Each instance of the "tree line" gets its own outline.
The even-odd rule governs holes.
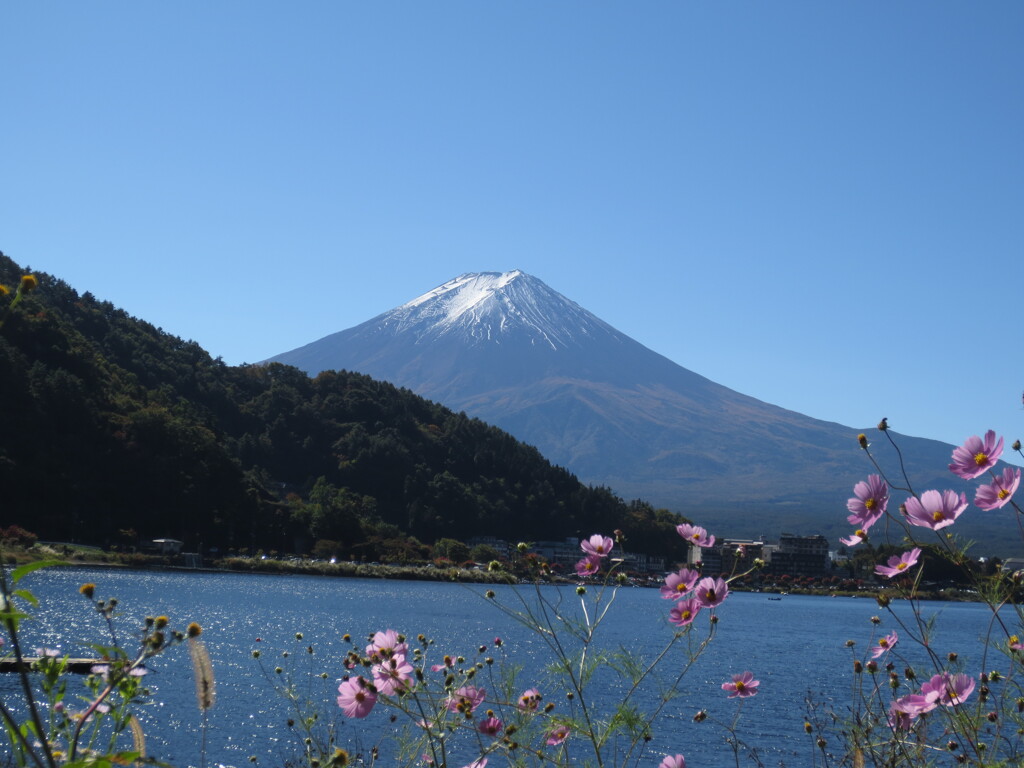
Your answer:
[[[464,541],[484,534],[510,540],[540,540],[623,529],[633,550],[681,558],[682,550],[673,528],[682,518],[641,501],[625,502],[606,487],[591,487],[497,428],[360,373],[329,371],[314,377],[282,364],[229,366],[191,341],[184,341],[88,293],[79,293],[57,277],[37,273],[38,288],[25,298],[0,329],[0,482],[4,495],[0,524],[21,526],[44,539],[111,545],[131,529],[141,538],[180,538],[188,549],[310,551],[318,541],[332,541],[348,555],[413,554],[441,538]],[[0,284],[16,284],[25,271],[0,252]]]

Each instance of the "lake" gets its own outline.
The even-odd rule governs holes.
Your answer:
[[[286,724],[289,712],[250,653],[258,647],[271,679],[275,664],[298,665],[325,714],[337,718],[335,699],[349,632],[362,649],[364,637],[391,627],[414,639],[419,632],[436,641],[431,653],[475,655],[478,645],[488,645],[487,654],[525,666],[524,687],[543,687],[542,671],[549,660],[544,643],[483,598],[486,586],[294,576],[72,568],[37,571],[22,583],[42,601],[36,619],[23,625],[24,648],[51,647],[73,656],[86,655],[85,642],[102,642],[104,623],[77,591],[82,582],[96,582],[96,598],[117,597],[122,616],[117,623],[124,645],[144,616],[166,614],[176,629],[197,620],[215,665],[218,701],[209,714],[207,765],[244,766],[256,755],[259,765],[281,765],[298,750]],[[776,601],[757,593],[733,593],[717,611],[720,621],[710,649],[693,664],[681,683],[681,695],[670,703],[640,764],[656,766],[665,753],[683,752],[692,768],[736,765],[719,721],[730,722],[738,706],[719,687],[734,674],[750,669],[761,682],[758,695],[744,701],[738,732],[767,766],[811,764],[812,740],[803,731],[808,699],[843,714],[849,702],[852,673],[851,639],[861,659],[875,638],[898,627],[873,599],[788,596]],[[177,647],[153,662],[147,681],[154,699],[140,714],[147,734],[149,753],[179,766],[197,765],[200,724],[187,649]],[[623,646],[655,654],[672,634],[666,619],[671,604],[652,589],[622,588],[598,636],[601,647],[611,650]],[[923,610],[939,622],[935,651],[942,657],[955,650],[975,677],[982,668],[983,642],[991,612],[980,604],[926,603]],[[392,729],[386,712],[377,709],[362,721],[339,719],[339,743],[353,751]],[[927,664],[921,649],[903,639],[893,653],[897,667]],[[597,679],[597,705],[612,703],[621,691],[612,680]],[[577,607],[579,602],[573,587],[544,587],[546,597]],[[686,654],[674,648],[665,671],[682,670]],[[6,701],[15,695],[14,675],[4,675],[0,687]],[[515,604],[515,587],[494,588],[502,604]],[[708,721],[694,723],[694,713],[706,708]],[[544,700],[565,707],[564,698],[550,694]],[[898,616],[910,619],[906,604],[897,605]],[[392,765],[394,758],[382,749],[382,765]],[[869,619],[876,614],[884,620],[876,628]],[[501,650],[492,647],[495,636],[504,640]],[[706,634],[707,615],[696,622]],[[286,650],[294,655],[282,662],[279,655]],[[995,657],[984,668],[999,666]],[[529,597],[533,588],[519,587]],[[313,644],[315,655],[303,654]]]

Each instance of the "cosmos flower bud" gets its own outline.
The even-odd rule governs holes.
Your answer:
[[[998,718],[998,713],[994,711],[990,711],[987,715],[987,719],[991,722],[996,722]]]
[[[583,586],[577,586],[576,590],[576,594],[581,596],[585,594],[586,594],[586,588]]]
[[[85,583],[80,586],[79,593],[91,600],[93,597],[95,589],[95,583]]]
[[[156,616],[154,620],[154,625],[156,629],[163,629],[167,627],[169,623],[169,619],[166,615]]]
[[[827,743],[827,742],[823,737],[819,737],[816,742],[816,744],[820,749],[824,749],[826,747]]]
[[[518,552],[523,553],[527,552],[529,548],[528,544],[525,542],[519,542],[517,545]]]
[[[888,607],[891,601],[889,597],[885,595],[879,595],[876,599],[877,604],[882,608]]]
[[[188,625],[187,630],[187,636],[190,638],[198,637],[202,632],[202,628],[197,622],[193,622]]]
[[[868,447],[868,441],[866,436],[864,433],[860,433],[857,437],[858,442],[861,448],[866,450]]]
[[[1013,444],[1011,446],[1012,450],[1019,451],[1020,451],[1021,447],[1021,441],[1019,440],[1015,440]]]
[[[879,616],[876,615],[871,617],[870,621],[874,624],[878,625],[881,621],[881,620]]]
[[[959,746],[957,742],[951,740],[947,744],[947,749],[950,751],[955,751],[959,748],[957,747]]]
[[[878,668],[877,661],[872,660],[868,662],[867,667],[868,671],[873,674],[877,672]]]
[[[950,652],[947,657],[949,662],[956,662],[958,658],[958,654],[955,652]]]
[[[29,274],[23,276],[20,281],[19,292],[26,294],[35,289],[38,285],[38,279],[33,275]]]
[[[888,429],[887,418],[883,417],[879,423],[878,422],[877,428],[881,431],[885,431]]]
[[[858,674],[862,673],[863,669],[863,663],[859,660],[854,660],[854,673]]]
[[[707,711],[701,708],[693,717],[693,722],[701,722],[705,720],[707,716]]]
[[[810,734],[813,732],[813,727],[811,723],[810,722],[806,722],[805,721],[804,726],[805,733]]]

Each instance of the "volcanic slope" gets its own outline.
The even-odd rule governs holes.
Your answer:
[[[857,444],[857,433],[867,431],[886,471],[897,472],[897,459],[884,436],[875,431],[822,421],[757,400],[716,383],[665,358],[622,333],[533,276],[517,271],[464,274],[378,317],[270,359],[298,367],[311,374],[330,369],[355,370],[388,381],[503,428],[589,483],[606,485],[625,497],[639,497],[711,524],[728,536],[772,536],[782,531],[821,532],[834,540],[847,531],[845,504],[854,483],[873,470]],[[914,487],[964,488],[947,471],[951,446],[936,441],[897,435]],[[964,531],[977,539],[997,536],[1007,516],[989,512]]]

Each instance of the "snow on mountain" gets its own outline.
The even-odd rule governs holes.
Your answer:
[[[490,272],[464,274],[376,318],[381,327],[390,328],[395,334],[412,332],[421,340],[460,332],[468,339],[499,344],[513,334],[526,334],[535,343],[544,344],[555,350],[573,345],[575,335],[615,331],[575,303],[554,291],[541,281],[519,270],[504,273]]]

